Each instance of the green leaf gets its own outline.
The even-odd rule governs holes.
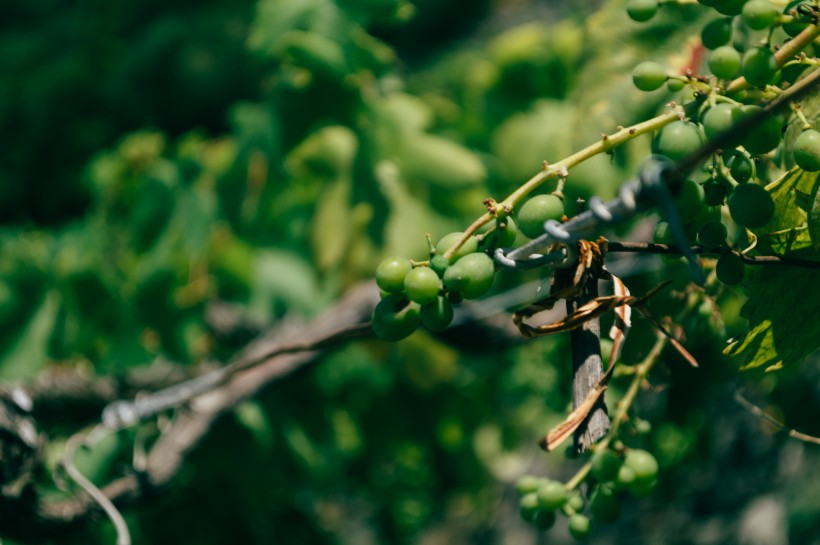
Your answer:
[[[741,311],[741,315],[750,321],[750,329],[734,341],[724,350],[724,354],[738,358],[742,370],[761,368],[768,372],[782,367],[799,365],[807,356],[817,349],[820,336],[820,320],[815,319],[817,303],[820,299],[820,285],[817,281],[817,272],[811,269],[794,267],[765,266],[756,271],[751,277],[746,286],[750,295],[748,300]]]
[[[350,217],[351,212],[350,207],[351,182],[349,177],[343,177],[331,183],[322,194],[318,203],[315,215],[311,224],[311,243],[317,266],[322,271],[332,268],[341,263],[350,243],[352,224]]]
[[[820,250],[820,177],[819,173],[813,173],[814,179],[814,184],[810,196],[810,208],[807,209],[808,215],[807,221],[808,223],[808,230],[814,249]]]
[[[12,345],[2,361],[2,371],[4,379],[13,381],[35,377],[44,368],[48,358],[47,353],[49,337],[52,331],[59,308],[60,298],[58,292],[52,291],[45,295],[39,307],[23,330],[19,334],[16,342]]]
[[[787,172],[778,180],[767,186],[775,205],[775,210],[772,220],[767,224],[754,231],[758,236],[758,248],[762,254],[775,253],[779,255],[784,255],[813,246],[810,235],[810,229],[806,229],[807,215],[800,205],[801,194],[811,193],[817,184],[818,178],[818,173],[810,173],[796,168]]]

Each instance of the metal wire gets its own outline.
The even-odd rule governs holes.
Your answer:
[[[497,263],[503,267],[520,270],[548,266],[560,268],[571,266],[577,258],[576,241],[593,236],[605,225],[624,220],[631,217],[637,212],[654,206],[662,210],[671,223],[679,224],[673,199],[666,188],[664,174],[673,166],[670,161],[659,156],[652,156],[640,170],[638,177],[623,184],[619,189],[617,198],[604,203],[599,197],[591,197],[587,210],[563,223],[553,220],[547,220],[544,225],[544,234],[517,248],[510,251],[500,248],[495,251],[494,257]],[[688,246],[682,226],[678,225],[672,229],[682,248]],[[559,245],[558,249],[545,254],[540,253],[546,248],[551,248]]]

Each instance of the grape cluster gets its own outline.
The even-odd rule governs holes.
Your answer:
[[[753,115],[756,122],[754,128],[737,137],[715,156],[705,170],[671,189],[676,196],[679,216],[689,238],[720,256],[715,269],[718,278],[726,284],[737,284],[742,280],[744,265],[739,255],[730,251],[728,241],[737,231],[723,222],[730,217],[735,226],[745,229],[763,229],[773,218],[776,204],[764,186],[767,180],[758,178],[757,165],[778,154],[787,120],[765,111],[756,103],[760,98],[760,92],[734,91],[728,81],[741,76],[753,87],[763,89],[772,84],[793,83],[807,65],[797,60],[781,70],[776,59],[769,30],[782,25],[787,34],[795,37],[810,21],[815,9],[805,2],[793,1],[781,12],[768,0],[697,0],[702,4],[715,10],[721,15],[702,27],[701,38],[703,46],[710,51],[705,68],[714,76],[672,75],[664,66],[648,60],[635,67],[632,74],[634,86],[643,91],[653,91],[673,82],[693,87],[695,99],[690,105],[695,114],[664,126],[655,136],[652,143],[653,152],[677,162],[696,152],[708,141],[716,138]],[[807,171],[820,171],[820,133],[807,125],[794,143],[792,155],[796,165]],[[626,12],[636,21],[649,20],[649,2],[631,1]],[[656,225],[654,236],[655,243],[676,244],[665,220]],[[769,36],[765,45],[761,45],[761,31]]]
[[[637,497],[644,497],[651,493],[657,485],[658,463],[654,456],[647,451],[639,449],[623,449],[619,451],[604,449],[595,453],[590,462],[590,470],[586,480],[586,498],[580,492],[556,481],[531,475],[523,476],[516,484],[516,489],[520,496],[520,513],[523,518],[543,530],[549,529],[555,524],[558,513],[567,517],[569,533],[579,541],[590,537],[593,527],[593,522],[607,524],[615,523],[620,513],[619,495],[627,493]]]
[[[433,332],[443,331],[451,324],[454,314],[453,304],[466,299],[476,299],[487,293],[492,286],[495,274],[495,265],[491,256],[496,248],[512,246],[519,231],[528,237],[535,238],[544,232],[544,224],[548,219],[561,220],[564,214],[563,199],[553,194],[532,196],[518,210],[517,221],[509,216],[499,217],[491,222],[485,232],[470,236],[454,251],[449,251],[464,238],[464,232],[452,232],[442,237],[431,249],[429,261],[415,262],[403,257],[388,257],[379,263],[375,276],[383,296],[372,313],[372,327],[377,336],[383,340],[396,341],[407,337],[421,325]]]

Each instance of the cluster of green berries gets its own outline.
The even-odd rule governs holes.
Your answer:
[[[800,5],[809,5],[808,0],[793,0],[781,11],[769,0],[698,0],[699,3],[715,10],[731,23],[732,18],[739,17],[741,21],[749,30],[765,30],[777,25],[782,25],[784,29],[789,35],[794,36],[804,29],[811,21],[811,10]],[[638,22],[646,22],[655,16],[660,6],[660,0],[628,0],[626,10],[629,17]],[[723,23],[704,28],[704,33],[711,37],[729,35],[714,47],[709,47],[713,41],[708,42],[704,37],[704,44],[711,49],[728,42],[731,30],[723,30]]]
[[[530,475],[520,478],[516,485],[520,498],[520,512],[522,517],[540,529],[547,530],[555,524],[558,512],[568,518],[569,533],[579,541],[590,537],[593,527],[593,522],[611,524],[618,519],[620,512],[619,495],[625,493],[638,497],[644,497],[651,493],[657,485],[658,463],[652,454],[645,450],[629,449],[624,453],[606,449],[593,454],[588,480],[587,499],[578,491],[569,490],[563,483]]]
[[[515,220],[509,216],[500,217],[493,221],[486,232],[468,237],[454,252],[450,250],[464,237],[462,232],[449,233],[440,239],[430,250],[429,261],[415,262],[403,257],[389,257],[381,261],[376,270],[376,282],[384,295],[372,313],[372,326],[377,336],[384,340],[397,341],[409,336],[421,325],[433,332],[444,331],[450,324],[454,315],[453,304],[463,300],[480,298],[491,288],[495,274],[495,265],[491,255],[496,248],[512,246],[519,231],[528,237],[535,238],[544,232],[544,223],[550,219],[560,220],[564,215],[563,202],[557,195],[534,195],[521,206]]]
[[[707,63],[709,69],[719,80],[728,80],[741,76],[750,84],[756,87],[764,87],[779,80],[782,75],[772,48],[767,45],[759,45],[755,37],[747,44],[749,34],[755,31],[769,31],[772,27],[781,26],[789,36],[795,36],[817,17],[816,9],[806,0],[791,1],[781,13],[770,0],[697,0],[702,4],[714,9],[722,15],[707,24],[702,28],[701,39],[704,47],[710,51]],[[653,62],[646,62],[638,66],[633,73],[633,80],[637,88],[644,91],[654,91],[667,82],[671,90],[678,90],[683,87],[683,80],[678,76],[669,76],[663,66]],[[630,0],[627,5],[627,14],[636,21],[648,21],[658,9],[658,2],[654,0]],[[744,26],[747,32],[741,32],[733,42],[733,31],[740,26]]]
[[[727,248],[728,231],[720,209],[725,205],[734,224],[743,228],[760,229],[771,221],[775,210],[773,199],[757,178],[756,165],[761,156],[773,153],[780,146],[786,120],[777,115],[762,112],[761,106],[743,103],[744,97],[742,93],[728,96],[714,95],[714,100],[704,101],[698,116],[668,124],[657,133],[652,143],[653,152],[675,161],[683,159],[751,116],[758,120],[753,128],[730,142],[709,168],[709,176],[696,182],[689,179],[671,190],[677,194],[679,216],[690,239],[710,249],[722,251],[716,269],[717,277],[726,284],[738,284],[744,277],[744,266],[741,257]],[[709,50],[708,69],[721,81],[743,76],[751,86],[762,87],[781,79],[781,71],[771,47],[754,45],[746,47],[740,42],[749,32],[766,30],[781,24],[789,36],[796,36],[817,15],[816,8],[805,2],[793,1],[781,12],[768,0],[697,0],[719,12],[722,16],[706,24],[701,33],[702,44]],[[683,85],[686,77],[669,75],[666,69],[658,63],[648,61],[640,64],[633,70],[633,82],[639,90],[653,91],[664,86]],[[820,171],[820,133],[807,127],[794,142],[792,157],[797,166],[807,171]],[[627,9],[629,16],[638,21],[649,20],[657,8],[656,2],[645,0],[630,0]],[[667,223],[662,221],[656,226],[654,239],[656,243],[675,244]],[[747,28],[733,41],[733,32],[742,24]]]

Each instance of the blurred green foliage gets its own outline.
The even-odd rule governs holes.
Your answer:
[[[669,6],[649,28],[629,22],[619,1],[595,13],[493,28],[490,2],[410,2],[391,0],[212,2],[38,2],[0,8],[0,57],[9,68],[0,76],[2,153],[0,217],[0,376],[8,381],[34,377],[48,366],[84,366],[100,374],[117,374],[161,357],[185,364],[232,355],[240,343],[217,336],[204,321],[206,307],[215,300],[234,302],[243,317],[269,326],[285,316],[308,318],[328,307],[347,287],[367,278],[386,254],[422,258],[427,250],[425,237],[463,228],[482,211],[482,198],[504,196],[540,168],[597,139],[600,133],[641,120],[672,96],[664,90],[643,96],[630,85],[630,68],[646,58],[683,68],[691,52],[681,39],[705,13],[694,5]],[[537,539],[518,518],[511,483],[525,471],[565,478],[574,468],[560,454],[541,455],[535,440],[566,414],[569,402],[568,342],[561,335],[503,350],[467,334],[439,338],[420,331],[396,346],[370,340],[350,345],[239,408],[211,434],[169,491],[148,506],[126,513],[136,543],[496,543]],[[651,379],[670,388],[640,396],[640,414],[655,425],[647,434],[632,425],[625,442],[655,450],[664,472],[656,497],[625,509],[622,520],[593,539],[638,543],[739,543],[739,525],[753,496],[786,497],[790,540],[816,544],[820,507],[802,475],[816,467],[817,454],[800,444],[782,443],[732,402],[735,370],[721,354],[723,340],[742,331],[740,291],[727,290],[682,326],[702,369],[691,370],[673,353]],[[567,197],[611,196],[649,151],[647,138],[575,168],[566,189]],[[800,407],[818,407],[816,356],[799,369],[760,385],[788,422],[818,434],[817,422]],[[673,278],[673,290],[684,290],[689,277],[683,263],[636,262],[624,275],[634,294]],[[125,471],[129,446],[105,443],[84,462],[99,483]],[[649,350],[655,330],[637,321],[623,355],[624,363],[637,363]],[[495,281],[495,295],[527,281],[535,299],[539,275],[504,273]],[[111,543],[111,528],[100,522],[64,542]],[[668,292],[652,303],[657,314],[674,313],[681,300]],[[625,383],[614,381],[611,395],[617,396]]]

